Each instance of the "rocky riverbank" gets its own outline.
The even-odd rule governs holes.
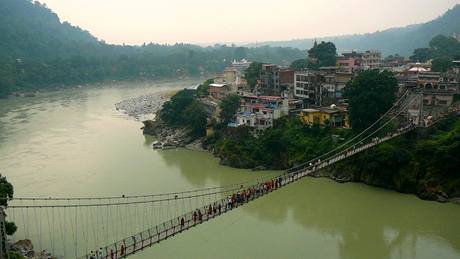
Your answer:
[[[115,108],[131,117],[135,118],[136,120],[140,120],[154,117],[155,113],[159,111],[164,103],[169,100],[172,95],[175,91],[164,91],[161,92],[144,95],[138,97],[127,99],[115,104]]]
[[[60,257],[54,256],[50,253],[44,250],[39,252],[34,251],[34,247],[32,241],[28,239],[24,239],[26,240],[20,240],[13,244],[10,244],[10,253],[12,253],[19,256],[19,255],[25,258],[38,259],[59,259],[64,257]]]
[[[197,143],[197,140],[189,136],[188,131],[182,128],[171,128],[165,125],[162,121],[158,119],[159,120],[151,120],[143,121],[144,125],[143,130],[143,134],[153,136],[157,139],[153,144],[153,149],[159,149],[161,150],[166,149],[183,148],[187,148],[191,149],[198,150],[201,145],[201,142]]]

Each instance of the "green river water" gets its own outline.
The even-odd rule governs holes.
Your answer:
[[[114,104],[124,99],[158,91],[180,88],[195,82],[183,82],[141,83],[43,93],[36,97],[0,100],[0,171],[15,185],[15,196],[110,196],[158,193],[195,189],[235,183],[265,175],[273,175],[279,172],[254,172],[219,166],[217,159],[207,153],[184,150],[154,151],[151,147],[151,139],[144,137],[140,130],[142,124],[115,110]],[[442,204],[420,200],[416,197],[354,183],[339,184],[327,179],[316,179],[308,178],[280,190],[137,254],[132,258],[358,258],[460,258],[460,206],[452,204]],[[15,239],[24,238],[20,226]]]

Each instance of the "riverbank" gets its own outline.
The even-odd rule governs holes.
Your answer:
[[[34,246],[31,240],[27,239],[23,239],[25,240],[20,240],[12,244],[9,244],[10,250],[10,258],[21,259],[19,258],[42,259],[60,259],[64,257],[57,256],[53,255],[45,250],[41,251],[38,252],[34,250]]]
[[[219,158],[222,165],[243,169],[262,170],[285,170],[303,162],[313,159],[337,146],[338,141],[351,138],[354,132],[347,129],[312,127],[301,122],[298,118],[292,117],[277,120],[275,127],[268,129],[256,137],[248,127],[231,128],[221,124],[215,124],[212,131],[209,131],[206,137],[193,137],[189,128],[194,124],[190,120],[191,113],[184,113],[190,103],[196,102],[196,94],[184,91],[175,95],[156,121],[144,121],[144,134],[153,135],[159,139],[153,145],[153,149],[167,149],[185,147],[194,141],[193,149],[202,148],[209,151]],[[454,174],[460,167],[460,159],[454,155],[460,153],[460,145],[457,139],[460,135],[460,120],[455,114],[431,128],[409,133],[330,167],[327,171],[316,174],[315,177],[327,177],[339,182],[359,182],[404,193],[413,193],[422,199],[442,202],[457,201],[460,196],[460,175]]]
[[[460,150],[460,120],[458,116],[452,115],[432,128],[416,130],[386,143],[380,145],[361,154],[316,173],[313,177],[327,177],[339,182],[359,182],[378,187],[395,190],[402,193],[409,193],[417,195],[420,199],[460,204],[460,175],[458,174],[460,166],[460,158],[458,154]]]
[[[172,90],[168,90],[151,94],[144,95],[137,97],[124,100],[115,104],[115,108],[120,111],[137,120],[147,119],[149,117],[153,117],[160,110],[164,103],[170,99],[176,91]]]

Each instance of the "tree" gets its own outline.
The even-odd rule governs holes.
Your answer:
[[[422,48],[416,49],[411,57],[411,61],[424,62],[429,60],[433,60],[432,65],[432,70],[438,72],[446,72],[453,66],[452,61],[460,58],[460,44],[455,38],[442,35],[438,35],[431,40],[429,44],[430,48]]]
[[[319,45],[315,40],[315,43],[313,47],[308,51],[309,61],[309,68],[312,69],[317,69],[321,67],[328,66],[335,66],[336,64],[337,51],[335,46],[334,43],[330,42],[326,42],[322,41]]]
[[[185,118],[182,115],[183,111],[193,102],[196,94],[196,90],[181,90],[172,97],[170,101],[164,103],[162,110],[160,112],[160,118],[170,126],[176,127],[179,126],[183,126],[186,122]]]
[[[307,69],[309,64],[308,59],[300,59],[293,61],[290,66],[290,68],[298,71]]]
[[[183,117],[186,124],[190,131],[190,134],[195,137],[201,137],[205,135],[206,134],[207,118],[207,114],[205,109],[202,104],[195,100],[193,102],[189,104],[183,112]]]
[[[208,79],[202,84],[200,84],[197,90],[197,95],[201,97],[206,96],[208,95],[208,91],[209,85],[214,83],[214,79]]]
[[[447,72],[452,66],[453,68],[453,63],[451,58],[441,57],[439,58],[437,58],[433,59],[432,64],[432,70],[436,72]]]
[[[431,49],[429,48],[417,48],[419,49],[415,49],[413,55],[410,57],[411,61],[416,62],[426,62],[431,58],[433,53]]]
[[[243,47],[235,47],[234,52],[234,58],[238,60],[241,60],[247,57],[247,48]]]
[[[263,63],[253,62],[252,62],[249,67],[245,70],[245,78],[251,88],[255,87],[257,83],[258,78],[259,79],[262,68]]]
[[[368,70],[361,73],[354,79],[346,84],[344,97],[348,99],[350,106],[350,119],[353,129],[360,130],[364,129],[379,119],[381,115],[385,113],[393,104],[396,98],[397,80],[391,72],[387,71],[380,72],[377,70]]]
[[[233,94],[227,96],[223,99],[219,105],[221,110],[220,115],[220,119],[226,124],[233,119],[240,106],[240,97],[237,95]]]
[[[14,188],[12,184],[7,181],[6,177],[4,177],[0,175],[0,206],[5,206],[5,208],[8,204],[8,201],[13,198],[14,190]],[[17,228],[14,222],[6,222],[5,225],[7,235],[12,235],[16,232]]]
[[[6,177],[1,176],[1,173],[0,176],[0,206],[7,206],[8,204],[8,200],[12,199],[13,198],[14,190],[13,185],[7,181]]]
[[[5,228],[6,234],[11,236],[12,235],[17,231],[17,227],[15,223],[13,222],[7,222],[9,221],[5,222]]]

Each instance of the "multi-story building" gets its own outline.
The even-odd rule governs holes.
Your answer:
[[[304,102],[304,107],[317,106],[321,106],[321,78],[319,74],[315,72],[311,71],[301,71],[294,73],[294,90],[293,94],[295,98],[302,99]]]
[[[361,67],[364,69],[375,69],[381,67],[382,63],[382,59],[381,54],[379,51],[373,51],[369,50],[362,53]]]
[[[321,105],[331,105],[336,103],[337,99],[336,95],[337,87],[337,67],[321,67],[319,71],[319,72],[321,76],[322,100]]]
[[[230,89],[230,92],[235,93],[238,91],[238,88],[240,84],[241,78],[242,77],[240,72],[236,69],[232,67],[227,67],[224,71],[223,76],[224,82],[229,85]]]
[[[353,72],[359,69],[360,69],[361,65],[362,59],[363,54],[355,51],[350,51],[352,52],[346,52],[342,53],[342,55],[337,57],[336,65],[339,69],[344,70],[346,70],[350,72]]]
[[[367,69],[371,69],[380,68],[382,65],[382,59],[380,51],[373,51],[369,50],[364,52],[359,52],[355,51],[347,52],[342,53],[342,55],[337,57],[336,66],[342,70],[347,70],[350,72],[354,72],[358,70]]]
[[[291,69],[281,69],[279,73],[280,83],[280,89],[284,97],[293,97],[292,93],[294,92],[294,75],[295,71]]]
[[[242,95],[242,103],[240,110],[237,114],[236,118],[236,122],[231,125],[237,127],[241,126],[245,126],[250,127],[254,129],[256,134],[259,132],[271,127],[273,127],[273,121],[289,114],[289,103],[287,99],[277,96],[266,96]]]
[[[354,76],[354,73],[350,71],[346,70],[340,70],[340,69],[336,71],[336,89],[335,96],[336,94],[336,99],[339,100],[343,98],[344,90],[348,82],[352,80]]]
[[[267,95],[280,95],[281,93],[280,82],[280,70],[279,66],[272,64],[264,64],[263,63],[262,68],[260,75],[260,83],[257,90],[260,94]]]

